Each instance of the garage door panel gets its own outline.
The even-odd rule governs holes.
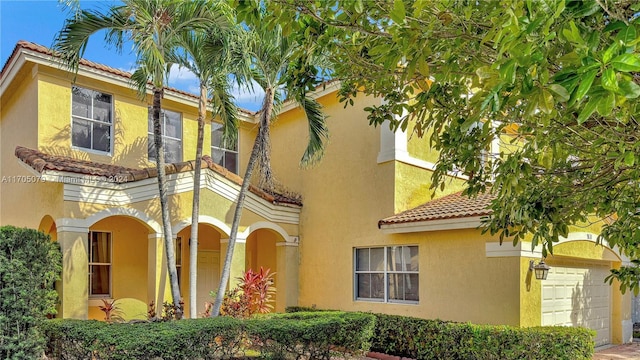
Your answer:
[[[603,345],[610,342],[610,287],[604,282],[604,278],[609,274],[609,268],[605,265],[571,262],[563,262],[562,264],[552,265],[547,279],[542,282],[542,325],[581,326],[596,330],[596,345]]]

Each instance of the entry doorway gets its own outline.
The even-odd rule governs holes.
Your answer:
[[[220,272],[220,251],[198,251],[197,268],[197,313],[200,314],[205,312],[205,302],[213,302],[214,299],[210,296],[210,292],[217,290],[219,284]]]

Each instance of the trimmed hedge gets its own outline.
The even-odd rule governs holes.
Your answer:
[[[301,312],[270,315],[266,320],[251,320],[247,322],[249,334],[257,340],[263,355],[268,358],[284,358],[286,354],[313,359],[329,359],[336,349],[343,353],[362,354],[370,349],[370,340],[374,331],[375,317],[371,314],[353,312],[349,313],[333,311],[325,312]]]
[[[53,320],[45,323],[43,331],[48,340],[46,354],[53,359],[123,359],[224,359],[244,356],[243,350],[254,347],[265,358],[284,358],[288,356],[308,356],[313,359],[328,359],[334,347],[352,352],[363,352],[369,349],[369,340],[373,333],[375,317],[370,314],[335,312],[318,313],[276,314],[245,320],[224,317],[163,322],[108,323],[91,320]]]
[[[380,314],[375,314],[377,319],[371,350],[388,354],[419,359],[496,359],[504,360],[541,359],[552,360],[569,359],[574,360],[591,359],[594,351],[593,330],[574,327],[541,327],[521,328],[505,326],[476,325]]]
[[[244,326],[241,320],[225,317],[213,319],[187,319],[179,321],[165,322],[110,323],[91,320],[48,320],[43,327],[44,333],[48,340],[46,354],[52,359],[112,359],[116,360],[143,359],[225,359],[241,354]]]

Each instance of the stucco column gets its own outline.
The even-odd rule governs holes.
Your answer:
[[[238,281],[237,278],[243,276],[245,269],[246,240],[247,239],[238,237],[236,240],[232,261],[228,286],[228,289],[232,289],[238,285]],[[226,254],[228,246],[229,239],[220,239],[220,273],[221,275],[224,265],[224,259],[226,258]]]
[[[277,283],[276,312],[284,312],[286,307],[291,306],[296,306],[298,301],[298,277],[299,257],[297,237],[291,237],[289,241],[276,243],[276,255],[277,259],[276,280]]]
[[[627,291],[624,295],[620,290],[620,283],[615,279],[611,285],[612,297],[612,322],[613,326],[611,330],[612,339],[611,339],[613,344],[621,344],[633,342],[632,300],[632,291]],[[613,264],[613,269],[620,269],[621,266],[629,266],[631,263],[622,263],[618,262]]]
[[[88,315],[88,235],[89,229],[82,227],[66,227],[58,227],[57,239],[60,245],[63,257],[63,268],[60,282],[58,288],[61,302],[58,317],[64,318],[83,319],[87,319]]]
[[[152,300],[156,306],[156,312],[159,316],[162,309],[162,304],[165,300],[166,290],[168,286],[166,260],[164,253],[164,239],[161,233],[153,233],[148,236],[148,253],[147,288],[147,300],[149,304]]]

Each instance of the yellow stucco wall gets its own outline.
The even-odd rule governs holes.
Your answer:
[[[414,208],[431,200],[463,190],[465,186],[464,180],[452,177],[448,179],[444,190],[431,188],[433,183],[432,178],[432,171],[412,165],[401,162],[395,162],[395,192],[394,212],[397,213]]]
[[[19,72],[16,79],[2,95],[0,106],[0,125],[3,129],[0,133],[0,224],[8,224],[33,228],[37,228],[44,216],[50,215],[54,218],[62,216],[62,188],[60,184],[48,183],[43,183],[37,174],[22,166],[14,155],[16,146],[36,147],[38,143],[38,109],[35,105],[35,101],[41,97],[38,87],[38,76],[32,76],[32,66],[27,66]],[[30,202],[25,199],[35,199]]]
[[[418,133],[414,131],[415,125],[415,121],[411,121],[407,133],[406,131],[407,143],[407,150],[410,155],[419,159],[432,163],[436,163],[440,154],[430,145],[430,139],[433,133],[433,129],[426,132],[422,137],[418,137]]]

